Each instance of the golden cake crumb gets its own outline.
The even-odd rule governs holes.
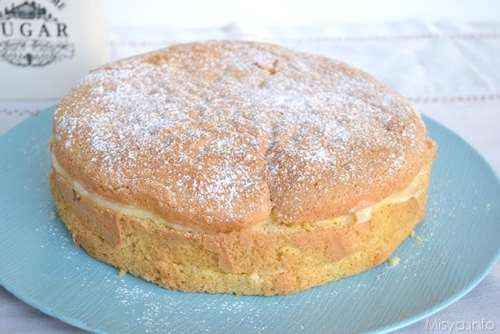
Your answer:
[[[400,262],[400,258],[397,256],[393,256],[395,257],[390,257],[388,261],[388,264],[392,267],[397,266]]]

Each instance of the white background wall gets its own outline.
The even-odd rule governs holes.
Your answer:
[[[233,23],[248,24],[287,25],[300,25],[334,23],[371,22],[413,20],[439,21],[443,20],[462,21],[495,20],[500,18],[500,1],[490,0],[417,0],[404,1],[398,0],[348,0],[344,1],[332,0],[242,0],[238,1],[220,0],[209,0],[205,1],[185,0],[104,0],[113,27],[128,26],[178,28],[196,28],[221,26]]]

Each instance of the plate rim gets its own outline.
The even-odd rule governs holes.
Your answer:
[[[448,298],[423,311],[417,313],[407,318],[382,326],[371,331],[369,333],[379,334],[392,332],[406,327],[429,317],[446,308],[465,296],[478,286],[500,260],[500,244],[497,250],[496,257],[492,257],[488,263],[466,287],[453,294]],[[0,272],[0,286],[24,303],[50,317],[75,327],[92,333],[109,334],[108,332],[92,327],[78,318],[62,315],[56,311],[26,294],[12,286],[6,285]],[[496,180],[496,186],[500,189],[500,176],[493,168],[487,159],[471,144],[464,139],[457,133],[431,117],[421,114],[424,122],[433,123],[448,134],[452,136],[473,151],[483,164],[489,170]],[[54,112],[57,108],[57,104],[44,109],[35,115],[25,119],[0,136],[0,140],[4,140],[15,131],[24,126],[34,118],[42,114]]]

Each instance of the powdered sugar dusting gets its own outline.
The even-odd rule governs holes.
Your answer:
[[[159,52],[109,65],[91,73],[62,103],[55,116],[56,144],[60,142],[66,152],[78,153],[80,163],[86,171],[105,176],[110,188],[126,188],[133,193],[149,192],[145,187],[163,188],[158,205],[177,208],[189,219],[201,215],[206,216],[207,222],[227,222],[240,220],[257,212],[280,211],[283,218],[295,216],[305,209],[295,204],[296,210],[284,210],[285,202],[309,194],[326,193],[337,185],[395,174],[405,166],[408,144],[415,140],[419,120],[411,106],[406,100],[359,72],[324,58],[294,52],[271,45],[237,42],[209,42],[174,46]],[[371,163],[384,172],[382,176],[377,174]]]

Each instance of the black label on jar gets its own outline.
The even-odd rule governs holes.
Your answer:
[[[49,1],[12,1],[7,7],[4,0],[0,2],[0,59],[12,65],[22,67],[44,67],[56,62],[73,58],[75,53],[74,44],[70,42],[70,30],[67,23],[58,19],[57,14],[66,8],[65,2],[57,0]],[[50,11],[47,6],[52,7]]]

